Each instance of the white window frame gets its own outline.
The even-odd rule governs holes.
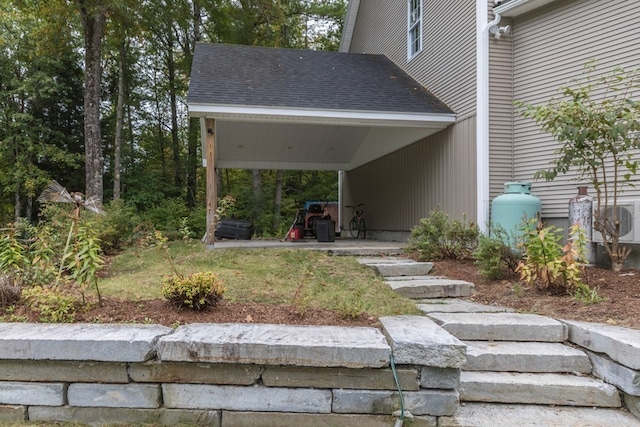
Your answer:
[[[407,0],[407,57],[408,61],[422,51],[422,40],[423,36],[422,27],[422,13],[423,9],[422,4],[422,0]]]

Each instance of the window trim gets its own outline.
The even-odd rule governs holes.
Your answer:
[[[407,0],[407,61],[409,61],[421,52],[423,47],[422,39],[423,39],[422,23],[423,7],[423,0]],[[418,32],[417,37],[413,37],[416,30]],[[413,8],[414,2],[417,6],[417,10]],[[417,41],[417,45],[415,50],[412,49]],[[415,16],[417,11],[419,16]]]

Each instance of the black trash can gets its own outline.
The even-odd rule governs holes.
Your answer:
[[[318,242],[335,242],[335,222],[330,220],[321,220],[316,220],[316,236]]]

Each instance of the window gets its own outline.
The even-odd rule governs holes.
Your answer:
[[[422,48],[422,0],[408,0],[408,59],[410,59],[418,53],[419,53]]]

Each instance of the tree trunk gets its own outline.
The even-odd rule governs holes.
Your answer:
[[[121,153],[123,138],[124,112],[124,81],[125,77],[124,75],[126,47],[126,43],[123,39],[120,49],[118,75],[118,93],[116,109],[116,123],[114,147],[114,177],[113,200],[119,200],[121,193]]]
[[[276,172],[274,210],[274,230],[278,230],[280,225],[280,221],[282,198],[282,193],[283,179],[284,173],[281,169]]]
[[[101,65],[101,56],[102,38],[104,33],[106,20],[106,9],[100,1],[92,2],[88,0],[78,0],[84,33],[85,49],[85,82],[84,105],[84,122],[86,194],[86,198],[94,197],[100,205],[103,201],[103,159],[102,155],[100,121]]]
[[[19,180],[17,183],[16,181],[16,186],[14,196],[15,196],[14,201],[14,213],[15,221],[19,220],[21,216],[21,196],[20,192],[21,186]]]
[[[198,159],[197,152],[199,129],[199,119],[195,118],[190,118],[189,122],[188,145],[188,154],[186,175],[187,187],[186,201],[188,208],[195,208],[197,201],[196,195],[197,193],[197,177]],[[193,49],[195,48],[195,43],[199,41],[201,36],[200,33],[201,11],[199,1],[193,0]],[[217,169],[218,177],[218,188],[221,184],[221,179],[220,171]],[[193,55],[193,50],[190,52],[191,59]],[[221,194],[219,191],[217,194]]]
[[[180,153],[181,149],[178,132],[177,105],[176,82],[176,66],[173,54],[174,44],[173,32],[169,29],[167,49],[167,67],[169,83],[169,88],[171,115],[171,136],[172,158],[174,169],[174,184],[178,193],[182,191],[183,180],[181,163],[180,158]]]
[[[257,169],[252,169],[252,180],[254,201],[253,212],[253,218],[256,219],[260,216],[262,208],[262,183],[261,170]]]
[[[187,187],[186,202],[188,207],[192,208],[196,206],[197,182],[198,156],[198,151],[199,119],[197,118],[190,118],[189,121],[188,144],[187,175]]]
[[[26,217],[29,222],[34,222],[33,213],[33,202],[34,196],[30,195],[27,195],[26,206],[25,219]]]

